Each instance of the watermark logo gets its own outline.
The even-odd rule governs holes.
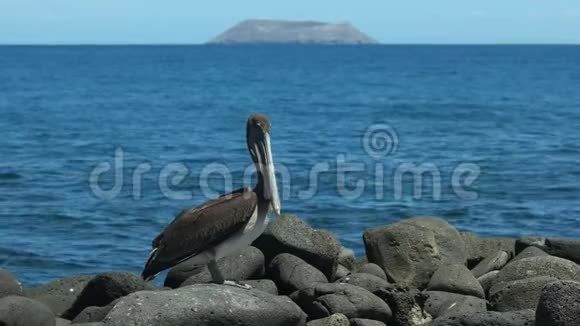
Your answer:
[[[275,165],[281,199],[287,200],[293,197],[302,200],[310,200],[320,194],[322,189],[328,190],[329,182],[334,184],[337,195],[348,200],[355,200],[372,193],[375,200],[382,201],[390,200],[399,201],[408,198],[415,200],[441,200],[446,196],[454,196],[461,200],[477,200],[476,184],[481,174],[479,165],[469,162],[460,162],[451,171],[442,169],[434,163],[426,162],[400,162],[394,165],[385,164],[389,158],[394,157],[400,150],[400,138],[395,128],[385,123],[378,123],[368,127],[359,138],[366,157],[348,161],[346,153],[337,154],[334,160],[319,161],[312,164],[309,168],[298,171],[278,161]],[[172,200],[189,200],[200,195],[208,199],[215,198],[225,192],[233,191],[235,182],[241,175],[225,163],[212,162],[194,169],[181,162],[172,162],[155,169],[152,162],[142,162],[129,166],[126,151],[121,147],[117,147],[111,160],[100,162],[90,171],[88,180],[91,193],[100,200],[111,200],[117,197],[125,190],[130,190],[133,199],[138,200],[143,198],[143,189],[152,186],[144,181],[154,182],[165,198]],[[255,180],[255,167],[249,163],[241,173],[242,186],[253,188]],[[216,181],[224,187],[214,188]],[[369,165],[369,156],[373,163]]]
[[[387,124],[381,123],[379,124],[375,124],[367,128],[362,139],[362,144],[365,151],[369,156],[376,160],[381,160],[390,155],[395,154],[398,149],[399,143],[399,138],[396,130]]]

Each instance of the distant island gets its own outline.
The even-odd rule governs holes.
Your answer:
[[[256,20],[258,19],[244,20],[207,43],[212,44],[343,44],[347,45],[356,44],[377,44],[378,42],[360,31],[349,22],[333,23],[310,21]]]

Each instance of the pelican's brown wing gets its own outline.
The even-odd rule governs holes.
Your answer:
[[[244,228],[251,218],[257,208],[257,195],[249,189],[241,189],[232,193],[219,197],[200,206],[182,211],[155,239],[153,243],[153,251],[143,271],[143,278],[149,279],[158,273],[198,254],[222,242],[232,234]]]

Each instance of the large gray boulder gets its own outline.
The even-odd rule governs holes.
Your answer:
[[[29,288],[24,290],[25,296],[43,303],[51,309],[56,316],[61,316],[73,306],[79,295],[93,277],[94,276],[78,276],[74,277],[69,277],[53,281],[43,286],[34,288]]]
[[[97,275],[90,280],[79,295],[71,308],[63,314],[63,317],[70,320],[74,319],[78,314],[88,307],[93,306],[101,307],[109,304],[116,299],[123,297],[131,293],[144,290],[151,290],[155,288],[152,285],[146,282],[139,276],[135,274],[126,272],[110,272]]]
[[[56,322],[55,316],[49,308],[40,302],[20,296],[8,296],[0,299],[0,325],[5,326],[55,326]]]
[[[71,308],[76,300],[76,296],[70,295],[40,295],[32,298],[44,304],[50,308],[56,316],[61,316],[67,311]]]
[[[269,279],[260,279],[258,280],[243,280],[241,283],[248,285],[253,289],[255,290],[259,290],[273,295],[279,295],[279,293],[276,283]]]
[[[350,320],[350,326],[386,326],[386,324],[382,322],[373,320],[358,318],[354,318]]]
[[[71,325],[71,321],[69,320],[64,319],[57,317],[55,321],[55,326],[67,326]]]
[[[518,254],[525,249],[531,246],[534,246],[540,248],[545,248],[545,241],[546,239],[542,237],[524,237],[517,239],[515,245],[515,252],[516,256]]]
[[[74,324],[86,323],[99,322],[103,321],[112,308],[112,306],[108,306],[102,307],[91,306],[84,309],[80,314],[76,316],[74,320],[73,319]]]
[[[499,251],[494,254],[489,256],[482,261],[471,270],[472,274],[477,278],[478,278],[492,271],[499,270],[505,266],[509,260],[510,257],[508,253],[504,251]]]
[[[480,283],[468,269],[464,265],[454,264],[444,265],[439,267],[432,277],[427,286],[427,290],[432,291],[441,291],[460,294],[468,295],[480,298],[485,300],[485,293]]]
[[[536,312],[536,326],[580,326],[580,283],[572,281],[556,281],[545,286],[542,292]]]
[[[100,307],[95,306],[87,307],[72,320],[73,324],[88,323],[101,322],[118,302],[119,302],[120,298],[115,300],[106,306]]]
[[[548,254],[570,260],[580,265],[580,240],[576,239],[564,239],[548,238],[545,242],[545,250]]]
[[[516,251],[519,252],[530,246],[534,246],[539,248],[551,255],[570,260],[580,265],[580,240],[576,239],[539,238],[524,238],[518,240],[516,243]]]
[[[371,292],[374,292],[382,288],[387,288],[391,286],[387,281],[383,279],[371,274],[361,273],[353,273],[337,281],[339,283],[345,283],[350,284],[361,287]]]
[[[507,282],[540,276],[549,276],[554,277],[560,280],[573,280],[580,281],[580,266],[568,260],[551,256],[540,256],[523,259],[509,263],[501,270],[497,277],[496,282]]]
[[[557,280],[556,278],[547,276],[539,276],[515,281],[498,283],[491,288],[489,292],[490,296],[490,304],[493,310],[502,312],[511,311],[516,311],[530,309],[536,309],[543,288],[547,284]]]
[[[497,277],[500,272],[501,271],[492,271],[490,272],[485,274],[481,276],[477,279],[480,284],[482,287],[486,295],[488,294],[491,287],[496,283]]]
[[[255,241],[253,245],[260,249],[265,255],[267,265],[276,256],[281,253],[289,253],[302,259],[319,270],[324,273],[328,280],[333,280],[338,264],[339,255],[341,251],[341,245],[333,234],[325,231],[317,230],[312,228],[299,218],[293,215],[284,215],[269,224],[267,228],[261,236]]]
[[[511,312],[494,312],[490,311],[473,314],[455,315],[439,318],[424,326],[534,326],[534,310],[523,310],[525,311]]]
[[[28,288],[24,290],[24,295],[30,298],[35,298],[41,296],[58,295],[65,295],[72,296],[76,298],[82,291],[94,276],[88,275],[80,276],[68,277],[60,279],[55,280],[45,285],[39,287],[33,288]]]
[[[220,271],[226,280],[239,281],[244,280],[259,279],[263,277],[265,272],[265,263],[263,253],[257,248],[251,246],[243,249],[240,253],[224,257],[217,262]],[[206,265],[201,266],[193,264],[191,260],[187,260],[172,268],[169,272],[165,280],[164,286],[172,288],[176,288],[180,286],[187,286],[200,283],[211,283],[213,280],[209,271]]]
[[[340,264],[339,264],[336,271],[334,280],[332,281],[335,281],[342,278],[348,276],[352,272],[345,267]]]
[[[535,257],[542,256],[550,256],[546,252],[539,248],[534,246],[531,246],[526,248],[517,254],[510,262],[511,263],[522,259]]]
[[[355,267],[356,263],[356,257],[354,251],[351,249],[343,247],[341,247],[341,248],[338,259],[338,263],[343,266],[352,271]]]
[[[403,285],[417,287],[421,289],[425,287],[432,275],[439,266],[447,264],[466,264],[466,254],[464,241],[458,231],[444,220],[430,217],[418,217],[401,221],[390,225],[365,230],[363,237],[369,262],[376,263],[384,269],[390,281]]]
[[[289,294],[293,292],[310,286],[315,283],[324,283],[328,281],[325,275],[317,269],[303,260],[291,254],[284,253],[276,256],[271,262],[268,269],[268,275],[277,285],[281,294]]]
[[[487,311],[487,304],[486,300],[472,296],[438,291],[427,291],[428,298],[425,304],[424,310],[434,318],[456,315],[478,313]]]
[[[281,296],[274,296],[258,290],[248,290],[231,286],[211,284],[198,284],[192,286],[166,291],[144,291],[131,294],[121,299],[114,307],[104,320],[105,326],[186,326],[190,325],[203,326],[226,325],[265,326],[266,325],[273,326],[306,325],[306,315],[289,298]]]
[[[360,318],[371,319],[386,322],[392,317],[392,313],[388,305],[378,297],[372,293],[362,288],[353,285],[342,283],[319,283],[308,288],[297,291],[290,296],[308,315],[312,319],[321,319],[340,312],[350,318]]]
[[[307,326],[350,326],[350,322],[348,318],[345,315],[338,313],[325,318],[314,320],[307,323]]]
[[[481,261],[499,251],[505,251],[512,258],[514,255],[516,239],[504,238],[484,238],[470,232],[461,232],[461,235],[464,241],[467,251],[467,264],[469,268],[473,268]]]
[[[8,296],[19,296],[23,295],[23,289],[19,281],[10,273],[6,271],[0,269],[0,298]]]
[[[388,279],[384,271],[381,267],[376,264],[370,263],[366,263],[358,268],[357,273],[365,273],[369,274],[374,275],[386,281],[388,280]]]
[[[355,263],[354,261],[354,266],[353,271],[357,271],[364,265],[369,263],[368,258],[367,260],[366,254],[365,256],[356,258]]]

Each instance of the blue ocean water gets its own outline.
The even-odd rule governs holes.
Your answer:
[[[283,212],[298,214],[314,226],[335,232],[344,245],[363,255],[362,230],[417,215],[441,216],[462,230],[473,231],[486,236],[513,236],[533,234],[580,238],[580,46],[231,46],[148,46],[0,47],[0,267],[14,272],[29,287],[62,276],[114,270],[140,271],[149,251],[152,238],[183,208],[203,203],[212,192],[240,186],[250,162],[245,143],[245,121],[251,112],[265,112],[271,119],[274,158],[279,167]],[[402,170],[427,169],[416,192],[417,179]],[[361,182],[366,186],[360,194],[352,193]]]

